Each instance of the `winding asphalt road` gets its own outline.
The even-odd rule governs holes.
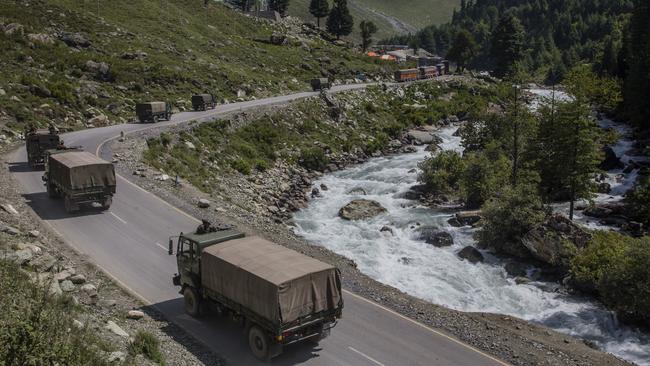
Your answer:
[[[172,285],[171,277],[176,271],[175,259],[166,253],[166,244],[169,236],[191,231],[197,226],[198,220],[170,205],[154,195],[119,177],[116,195],[110,210],[105,212],[86,211],[76,214],[66,214],[61,201],[48,198],[41,178],[42,172],[29,170],[26,163],[25,149],[21,148],[9,155],[10,170],[22,187],[26,200],[37,214],[79,252],[85,254],[106,272],[137,296],[225,358],[232,365],[257,365],[262,364],[252,357],[241,329],[227,320],[214,318],[196,320],[184,314],[182,302],[177,288]],[[373,302],[346,291],[344,295],[345,305],[343,318],[329,336],[316,347],[304,344],[287,347],[284,354],[271,362],[276,365],[367,365],[371,366],[408,365],[463,365],[470,366],[506,364],[453,338],[391,311]],[[192,120],[202,121],[212,119],[225,113],[285,102],[318,94],[305,92],[290,95],[218,106],[215,110],[200,112],[185,112],[174,115],[171,121],[159,123],[154,127],[179,124]],[[68,146],[82,145],[87,151],[97,152],[104,142],[118,136],[120,132],[131,133],[154,125],[124,124],[69,133],[62,136]],[[336,86],[332,92],[361,88],[365,85]]]

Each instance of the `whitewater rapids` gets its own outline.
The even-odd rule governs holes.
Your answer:
[[[559,286],[555,283],[539,282],[518,285],[504,270],[505,261],[487,251],[481,251],[485,258],[485,263],[472,264],[458,257],[457,253],[467,245],[475,245],[474,230],[468,227],[456,228],[446,223],[451,214],[421,206],[417,202],[401,198],[417,181],[417,165],[430,154],[420,149],[415,153],[376,158],[358,166],[321,177],[314,186],[326,185],[329,190],[321,192],[322,196],[311,201],[308,207],[294,215],[295,232],[314,244],[322,246],[355,261],[359,270],[378,281],[430,302],[462,311],[506,314],[545,325],[558,331],[594,342],[603,350],[640,365],[650,365],[650,334],[619,324],[614,314],[595,301],[554,291]],[[338,210],[351,201],[360,198],[375,200],[387,209],[386,213],[365,221],[347,221],[338,217]],[[416,230],[422,226],[433,226],[450,233],[455,241],[452,247],[438,248],[418,240]],[[443,141],[441,149],[462,152],[460,137],[452,136],[458,127],[446,127],[437,132]],[[368,195],[348,194],[355,188],[363,188]],[[384,226],[392,227],[393,235],[379,230]],[[531,267],[528,272],[535,272],[535,268]]]

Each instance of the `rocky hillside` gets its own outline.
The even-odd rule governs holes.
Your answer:
[[[308,89],[308,80],[315,76],[327,76],[340,81],[351,78],[360,71],[372,76],[382,74],[382,67],[371,60],[344,48],[334,46],[318,37],[314,31],[291,18],[277,24],[244,16],[214,1],[206,7],[199,1],[119,0],[93,3],[62,0],[35,0],[28,2],[4,2],[0,10],[0,63],[3,71],[0,75],[0,127],[16,130],[31,122],[43,125],[51,121],[65,127],[78,128],[124,122],[133,117],[133,105],[140,100],[170,100],[181,110],[187,107],[190,94],[198,92],[212,92],[222,101],[244,98],[253,98]],[[274,33],[275,44],[269,40]]]

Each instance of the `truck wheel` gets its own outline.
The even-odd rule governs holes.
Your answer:
[[[156,116],[155,115],[152,119],[152,122],[155,123],[153,124],[158,123],[158,117]]]
[[[254,325],[249,328],[248,336],[249,346],[253,355],[257,358],[263,361],[269,360],[269,343],[270,341],[267,335],[258,327],[258,326]]]
[[[78,206],[66,195],[64,199],[64,206],[67,213],[72,213],[78,210]]]
[[[198,294],[194,288],[188,286],[185,288],[183,293],[184,297],[185,311],[191,316],[196,318],[200,316],[200,298]]]
[[[112,203],[112,196],[108,196],[102,203],[102,209],[104,210],[108,210],[110,207]]]
[[[58,198],[59,196],[57,190],[56,192],[56,187],[50,184],[47,184],[47,191],[49,198]]]

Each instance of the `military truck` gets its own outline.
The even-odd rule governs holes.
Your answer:
[[[141,123],[151,122],[156,123],[161,119],[170,120],[172,113],[172,107],[170,102],[149,102],[145,103],[136,103],[136,114]]]
[[[90,153],[76,149],[62,149],[60,150],[49,150],[47,154],[47,161],[43,178],[50,198],[63,198],[66,212],[70,213],[80,211],[80,204],[99,203],[104,210],[109,209],[112,203],[112,198],[116,191],[116,176],[112,164]]]
[[[26,148],[29,167],[35,169],[44,167],[45,163],[46,155],[47,150],[54,149],[62,143],[57,130],[53,128],[47,129],[42,129],[38,130],[34,128],[25,131]]]
[[[206,309],[212,308],[221,314],[228,314],[240,322],[245,327],[250,349],[255,357],[262,360],[268,360],[282,353],[283,346],[306,340],[316,343],[328,335],[341,317],[343,305],[340,271],[334,267],[258,237],[247,237],[242,233],[233,229],[213,230],[206,221],[195,233],[169,238],[169,255],[173,254],[174,241],[177,237],[176,252],[178,272],[173,278],[174,285],[181,287],[180,293],[184,295],[185,311],[193,317],[200,316]]]
[[[214,109],[216,106],[216,100],[212,94],[198,94],[192,96],[191,100],[193,108],[196,111],[202,110],[204,111],[208,109]]]
[[[315,78],[311,80],[311,84],[313,91],[323,91],[331,88],[331,84],[327,78]]]

